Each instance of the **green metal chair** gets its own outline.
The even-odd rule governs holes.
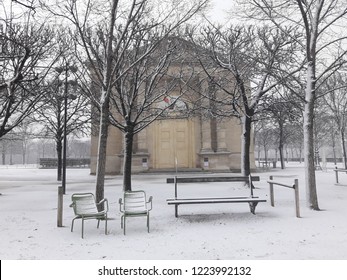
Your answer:
[[[119,199],[120,211],[122,213],[121,220],[121,227],[124,232],[124,236],[126,233],[126,218],[129,217],[147,216],[147,230],[149,233],[149,213],[152,208],[152,196],[149,197],[148,202],[146,199],[146,193],[141,190],[139,191],[128,191],[124,192],[123,197]]]
[[[73,207],[74,212],[76,216],[72,219],[71,232],[73,231],[74,222],[77,218],[82,220],[82,238],[84,238],[84,220],[91,219],[97,219],[98,221],[97,228],[99,228],[100,220],[105,220],[105,234],[107,234],[107,220],[108,204],[108,200],[105,198],[98,203],[95,202],[95,196],[91,193],[76,193],[71,196],[72,203],[69,207]],[[103,204],[104,204],[104,211],[98,211],[97,206]]]

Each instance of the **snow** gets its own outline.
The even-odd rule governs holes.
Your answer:
[[[94,192],[95,176],[89,175],[89,169],[67,169],[67,193],[64,198],[63,227],[57,228],[57,196],[59,182],[56,181],[56,170],[46,169],[38,169],[32,166],[1,166],[0,171],[0,202],[1,223],[0,234],[0,259],[6,260],[183,260],[345,260],[347,256],[347,174],[339,173],[339,184],[335,184],[335,173],[331,164],[326,171],[316,171],[318,196],[321,211],[312,211],[305,206],[304,170],[303,165],[290,163],[287,169],[260,170],[255,175],[260,175],[261,182],[255,182],[255,195],[266,198],[267,202],[258,204],[255,215],[250,213],[248,205],[244,203],[223,204],[185,205],[179,207],[179,218],[174,217],[174,206],[168,206],[165,199],[174,197],[174,184],[166,184],[166,179],[174,174],[141,174],[133,176],[133,190],[142,189],[149,195],[153,195],[153,209],[151,213],[150,223],[151,231],[147,234],[145,217],[128,218],[127,223],[127,234],[124,236],[120,226],[120,215],[118,201],[122,194],[122,176],[108,176],[105,185],[105,196],[109,201],[109,235],[104,235],[104,222],[96,229],[96,220],[85,221],[85,238],[81,239],[81,220],[75,222],[74,232],[69,231],[74,211],[68,206],[71,202],[71,194],[77,192]],[[180,197],[244,195],[250,192],[239,183],[193,183],[179,185],[178,192]],[[295,175],[290,178],[276,178],[276,181],[293,182],[295,176],[299,179],[301,218],[295,218],[294,191],[283,187],[275,186],[275,207],[270,206],[268,179],[270,175]]]

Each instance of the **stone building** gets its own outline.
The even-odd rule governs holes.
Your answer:
[[[196,77],[192,78],[198,86],[193,89],[188,89],[179,99],[175,100],[178,94],[174,91],[162,100],[162,106],[171,106],[168,115],[155,121],[135,136],[133,150],[132,172],[159,171],[197,171],[201,170],[218,171],[232,171],[239,172],[241,167],[241,134],[242,128],[239,119],[234,117],[219,119],[207,117],[205,113],[200,111],[207,110],[205,105],[190,115],[182,113],[189,110],[195,100],[201,99],[199,92],[209,90],[209,86],[203,86],[203,83],[197,82],[204,80],[202,71],[196,71]],[[110,126],[107,147],[107,153],[106,174],[118,174],[122,172],[124,142],[122,132],[114,127]],[[94,135],[91,140],[91,173],[95,173],[97,156],[98,136]],[[250,156],[254,163],[253,144]],[[189,52],[189,44],[184,51]]]

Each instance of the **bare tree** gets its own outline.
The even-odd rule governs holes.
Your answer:
[[[66,136],[73,134],[78,135],[89,135],[90,111],[90,100],[83,95],[83,91],[74,78],[70,68],[68,70],[65,62],[59,66],[55,67],[56,72],[51,81],[46,81],[46,88],[45,95],[42,106],[37,111],[34,118],[37,122],[42,124],[43,128],[39,136],[42,137],[55,139],[58,162],[57,173],[57,180],[60,181],[62,174],[62,159],[63,151],[64,129],[66,132]],[[72,68],[73,72],[76,69]]]
[[[134,49],[126,53],[119,69],[127,69],[129,64],[134,64],[131,70],[121,76],[117,81],[114,87],[114,94],[111,95],[111,102],[112,112],[116,112],[110,115],[110,123],[118,128],[123,132],[125,145],[124,154],[124,165],[123,169],[124,179],[123,184],[125,190],[131,190],[131,168],[133,149],[133,142],[134,136],[160,117],[164,115],[185,94],[184,84],[189,83],[192,72],[188,73],[188,68],[183,69],[182,61],[177,58],[185,59],[179,44],[183,44],[185,42],[175,37],[171,38],[169,37],[160,44],[154,52],[150,53],[136,64],[134,62],[140,59],[144,52],[148,52],[148,48],[153,48],[153,44],[157,44],[156,39],[159,33],[155,32],[150,36],[145,36],[151,38],[152,43],[147,46],[143,45],[144,36],[132,41],[137,44]],[[163,106],[163,100],[170,99],[168,106]],[[170,71],[171,67],[176,70]]]
[[[86,2],[69,0],[63,5],[57,10],[50,9],[52,13],[66,19],[74,25],[76,29],[75,35],[77,46],[76,51],[82,53],[81,62],[87,60],[88,68],[84,77],[90,72],[92,76],[86,82],[93,82],[91,89],[100,89],[100,94],[94,101],[98,108],[100,117],[99,130],[99,141],[97,165],[96,200],[101,200],[104,195],[104,183],[106,156],[106,149],[108,128],[111,123],[121,129],[125,135],[124,190],[131,190],[130,176],[131,172],[131,154],[133,134],[140,131],[156,117],[161,115],[157,110],[154,115],[148,113],[155,105],[154,91],[158,83],[158,79],[163,76],[163,70],[167,65],[170,51],[159,59],[154,65],[149,65],[149,56],[158,51],[161,42],[199,11],[200,11],[207,1],[198,0],[189,2],[165,1],[160,2],[144,0],[134,0],[127,3],[116,0],[111,1],[110,6],[108,2],[96,5],[91,1]],[[130,80],[137,82],[130,87]],[[95,96],[95,92],[90,92],[90,97]],[[111,115],[113,109],[117,113]],[[98,17],[91,18],[94,14]],[[147,70],[147,76],[143,75]],[[157,69],[156,73],[153,69]]]
[[[72,153],[75,158],[89,158],[90,156],[90,151],[91,147],[90,143],[90,139],[83,139],[73,138],[69,141],[71,144],[71,155]]]
[[[262,118],[270,117],[273,121],[273,126],[277,129],[274,131],[277,136],[278,149],[280,158],[281,166],[282,170],[285,168],[284,151],[284,146],[288,143],[287,139],[290,138],[290,132],[287,128],[288,124],[299,121],[301,118],[301,109],[300,102],[298,105],[298,100],[292,96],[288,96],[288,90],[283,87],[278,87],[278,89],[273,95],[269,95],[263,99],[260,105],[263,108],[259,111],[266,115]]]
[[[9,155],[9,159],[8,161],[11,166],[13,163],[13,157],[14,147],[15,143],[19,140],[19,137],[15,134],[13,130],[12,131],[8,133],[4,136],[0,138],[1,151],[2,157],[2,164],[5,165],[6,163],[6,156]]]
[[[323,150],[327,144],[331,142],[331,130],[329,122],[331,122],[330,112],[328,112],[323,104],[323,99],[319,99],[317,105],[315,109],[314,130],[314,146],[315,158],[314,156],[315,164],[315,169],[318,170],[318,169],[322,170],[321,161],[326,165],[326,159],[325,150],[323,153]]]
[[[347,113],[347,99],[346,92],[347,94],[346,81],[346,75],[337,73],[329,79],[324,87],[328,94],[324,96],[324,102],[336,126],[339,133],[345,169],[347,169],[347,156],[346,143]],[[332,139],[334,143],[334,139]]]
[[[275,130],[271,122],[271,120],[262,120],[257,122],[256,122],[254,130],[255,140],[256,143],[258,147],[259,151],[263,148],[264,154],[264,160],[267,165],[269,163],[269,159],[268,154],[270,148],[274,147],[276,140]],[[258,157],[259,162],[260,161],[260,157]]]
[[[287,140],[286,147],[291,149],[292,151],[292,155],[294,155],[294,150],[295,152],[295,156],[301,164],[302,160],[303,156],[302,157],[303,149],[303,131],[302,118],[299,118],[301,119],[297,122],[292,123],[288,124],[287,129],[288,133],[289,132]]]
[[[1,138],[0,143],[1,143],[2,163],[4,166],[6,163],[6,156],[9,155],[9,163],[11,166],[14,162],[14,155],[21,155],[21,164],[27,164],[29,156],[30,148],[32,145],[32,140],[35,139],[35,135],[34,128],[31,122],[30,118],[26,118],[23,122]],[[16,163],[19,163],[18,159]]]
[[[30,123],[30,119],[27,119],[19,125],[14,131],[16,133],[16,137],[18,137],[21,144],[22,160],[22,164],[27,164],[27,160],[29,156],[30,145],[31,146],[32,145],[32,141],[35,137],[34,129],[32,125],[32,123]]]
[[[257,112],[260,100],[268,93],[272,91],[293,73],[300,70],[292,67],[293,56],[296,52],[296,43],[288,36],[288,32],[292,36],[300,36],[293,31],[288,29],[284,32],[278,29],[263,27],[263,28],[236,26],[225,30],[220,27],[210,27],[205,29],[203,33],[203,39],[199,41],[202,46],[209,51],[207,55],[211,57],[215,64],[211,66],[208,63],[209,60],[201,60],[201,63],[206,73],[210,79],[219,89],[220,94],[207,98],[212,98],[221,109],[215,112],[220,116],[235,116],[240,118],[243,126],[242,139],[241,167],[242,173],[247,177],[250,173],[250,154],[252,123]],[[223,74],[219,71],[223,68]]]
[[[306,79],[301,79],[301,84],[305,87],[303,100],[304,106],[304,140],[305,164],[306,196],[308,207],[314,210],[319,210],[318,199],[316,185],[315,169],[314,132],[314,116],[315,102],[320,96],[319,89],[333,72],[338,70],[344,64],[347,51],[343,46],[347,40],[347,35],[344,27],[344,23],[347,19],[347,9],[346,2],[342,0],[333,0],[329,1],[321,0],[310,0],[306,1],[298,0],[293,1],[271,0],[253,0],[246,3],[246,13],[251,18],[271,23],[285,32],[286,27],[291,26],[304,33],[303,40],[298,41],[304,51],[304,59],[306,66]]]
[[[51,66],[52,59],[52,53],[53,45],[51,40],[53,35],[52,30],[45,26],[34,23],[30,10],[21,16],[18,20],[12,12],[6,13],[6,6],[1,6],[2,9],[1,14],[10,15],[1,19],[0,26],[0,46],[1,50],[0,57],[0,138],[8,133],[16,127],[35,110],[38,103],[43,95],[40,85],[41,81],[46,75]]]

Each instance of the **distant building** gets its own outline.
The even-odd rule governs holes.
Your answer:
[[[241,134],[242,128],[239,119],[234,117],[219,119],[208,117],[207,111],[212,110],[211,101],[204,100],[205,105],[200,107],[194,102],[201,99],[201,92],[211,90],[207,82],[203,83],[198,82],[206,78],[202,71],[196,71],[193,84],[179,100],[175,100],[178,94],[176,88],[162,100],[162,106],[169,106],[170,110],[167,116],[157,120],[138,134],[134,140],[132,168],[132,172],[157,171],[189,170],[194,171],[204,170],[217,171],[241,171]],[[123,136],[121,131],[114,127],[110,127],[107,146],[106,174],[118,174],[122,172],[123,156]],[[98,141],[98,135],[93,135],[91,141],[91,173],[96,173],[96,168]],[[184,52],[189,56],[189,43],[180,45]],[[254,167],[254,154],[252,143],[251,152],[252,167]],[[195,110],[189,117],[185,113],[194,106]],[[175,65],[169,71],[175,71]]]

